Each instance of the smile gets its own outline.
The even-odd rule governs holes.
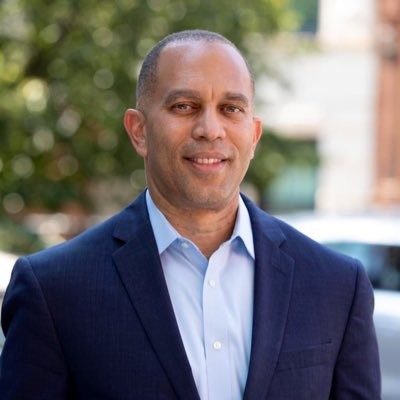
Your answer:
[[[222,159],[216,158],[193,158],[192,161],[199,164],[214,164],[219,163],[223,160]]]

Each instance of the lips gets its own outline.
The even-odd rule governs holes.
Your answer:
[[[186,155],[184,158],[189,161],[196,164],[200,165],[209,166],[222,163],[228,161],[229,157],[227,157],[224,153],[213,151],[205,151],[201,152],[192,152]]]

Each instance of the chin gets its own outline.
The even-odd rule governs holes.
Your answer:
[[[199,190],[195,192],[191,192],[189,196],[185,196],[187,204],[191,208],[197,209],[218,210],[222,209],[228,205],[232,201],[238,194],[238,192],[229,194],[224,192],[212,190],[212,191]]]

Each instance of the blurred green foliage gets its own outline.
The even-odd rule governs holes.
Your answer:
[[[31,253],[42,249],[47,246],[37,233],[28,228],[23,225],[17,225],[7,218],[0,218],[0,249],[11,253],[18,254]]]
[[[104,180],[126,179],[126,184],[138,187],[143,184],[143,175],[131,172],[142,168],[142,160],[136,156],[123,129],[122,120],[125,109],[135,103],[134,93],[138,68],[143,57],[153,44],[170,32],[191,28],[202,28],[221,32],[237,44],[249,57],[256,69],[262,67],[261,58],[265,36],[292,27],[296,22],[296,16],[287,6],[287,0],[249,0],[245,3],[238,0],[146,0],[3,0],[0,5],[0,206],[6,213],[16,215],[27,210],[60,210],[68,203],[80,203],[90,212],[96,203],[89,189],[92,182]],[[254,171],[248,175],[262,189],[276,168],[266,158],[261,158],[262,171]],[[262,151],[271,151],[271,147],[265,146]],[[272,169],[264,164],[269,162]]]

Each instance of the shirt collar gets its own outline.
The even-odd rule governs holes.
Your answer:
[[[146,202],[150,220],[153,230],[159,254],[161,255],[175,240],[184,238],[177,232],[154,203],[148,190],[146,192]],[[255,257],[254,251],[253,236],[249,214],[247,209],[240,195],[239,197],[239,204],[237,217],[232,235],[229,241],[231,242],[237,238],[240,238],[250,256],[254,259]]]
[[[157,207],[153,201],[150,194],[148,189],[146,192],[146,201],[149,214],[150,221],[152,226],[158,249],[159,254],[161,254],[177,239],[181,238],[181,236],[172,226],[166,218]]]
[[[241,239],[250,256],[255,259],[254,247],[253,236],[250,217],[246,206],[241,196],[239,196],[239,203],[238,212],[235,225],[231,239],[232,241],[237,237]]]

